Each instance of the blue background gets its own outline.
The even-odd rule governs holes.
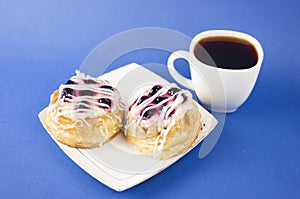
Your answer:
[[[300,63],[299,59],[300,51],[300,1],[282,1],[278,2],[265,0],[242,1],[238,0],[224,1],[211,0],[197,1],[95,1],[66,1],[0,0],[0,101],[1,105],[0,118],[0,198],[83,198],[87,196],[91,198],[264,198],[300,198],[300,130],[299,126],[300,116],[299,106],[300,94]],[[181,32],[192,37],[203,30],[212,29],[232,29],[250,33],[260,40],[265,51],[265,59],[256,85],[250,97],[238,111],[227,115],[225,126],[217,144],[211,153],[203,159],[198,158],[199,146],[166,170],[145,182],[126,191],[119,193],[112,190],[91,177],[67,157],[50,138],[40,123],[37,117],[38,112],[48,105],[50,93],[71,76],[91,50],[100,42],[115,34],[129,29],[149,26],[168,28]],[[151,51],[134,55],[141,64],[150,62],[165,64],[170,53]],[[117,63],[121,65],[134,60],[130,56]]]

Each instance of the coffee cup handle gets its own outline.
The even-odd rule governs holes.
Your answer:
[[[179,50],[174,52],[169,56],[167,64],[169,72],[174,79],[179,83],[187,88],[191,89],[195,89],[193,87],[193,83],[191,79],[186,78],[183,76],[175,69],[174,64],[175,60],[178,59],[182,58],[189,62],[189,64],[191,59],[190,56],[191,56],[189,52],[183,50]]]

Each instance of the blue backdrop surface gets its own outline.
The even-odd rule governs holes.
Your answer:
[[[0,198],[83,198],[87,196],[91,198],[229,198],[300,198],[300,130],[299,126],[300,116],[300,60],[300,22],[299,1],[274,1],[266,0],[240,1],[236,0],[220,1],[215,0],[205,1],[139,1],[135,0],[113,1],[69,1],[0,0],[0,101],[2,106],[0,113]],[[250,97],[242,107],[235,112],[227,115],[225,126],[217,144],[209,155],[202,159],[198,159],[199,146],[169,168],[147,181],[124,192],[118,193],[105,186],[87,174],[62,152],[46,133],[39,121],[37,115],[49,102],[49,96],[59,85],[70,77],[94,47],[111,36],[130,29],[144,27],[158,27],[171,29],[192,37],[202,31],[210,29],[227,29],[243,31],[251,34],[260,40],[265,52],[265,57],[257,83]],[[111,64],[112,68],[136,61],[141,64],[152,63],[166,64],[170,52],[150,50],[146,51],[139,51],[122,56]],[[188,75],[187,69],[184,73]]]

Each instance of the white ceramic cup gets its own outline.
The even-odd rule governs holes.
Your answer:
[[[177,82],[186,87],[195,91],[199,99],[205,107],[213,111],[225,113],[233,112],[247,100],[255,84],[262,64],[264,53],[261,44],[253,37],[247,34],[241,32],[226,30],[211,30],[209,31],[202,32],[194,37],[190,45],[190,50],[188,51],[179,50],[171,54],[168,60],[168,69],[171,75]],[[215,36],[228,37],[233,37],[239,39],[245,40],[253,45],[257,53],[258,59],[255,65],[246,69],[227,69],[215,67],[205,64],[200,61],[195,57],[194,52],[195,46],[198,45],[198,41],[208,37],[217,37]],[[189,62],[191,76],[191,80],[183,76],[175,69],[174,65],[175,59],[183,58]]]

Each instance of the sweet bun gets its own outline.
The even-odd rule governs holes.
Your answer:
[[[74,147],[82,147],[87,148],[96,147],[103,144],[113,138],[120,130],[123,123],[125,107],[121,100],[120,94],[117,89],[110,85],[108,81],[102,80],[97,78],[93,78],[78,71],[76,71],[76,76],[71,77],[66,83],[61,85],[51,96],[50,103],[47,110],[46,119],[46,124],[53,137],[62,143]]]
[[[150,155],[150,156],[163,159],[172,157],[185,152],[191,147],[197,137],[202,125],[200,121],[201,115],[198,109],[198,105],[194,101],[190,92],[179,88],[175,85],[147,84],[138,89],[131,100],[131,104],[127,116],[127,122],[125,128],[125,134],[130,143],[132,143],[141,153]]]

